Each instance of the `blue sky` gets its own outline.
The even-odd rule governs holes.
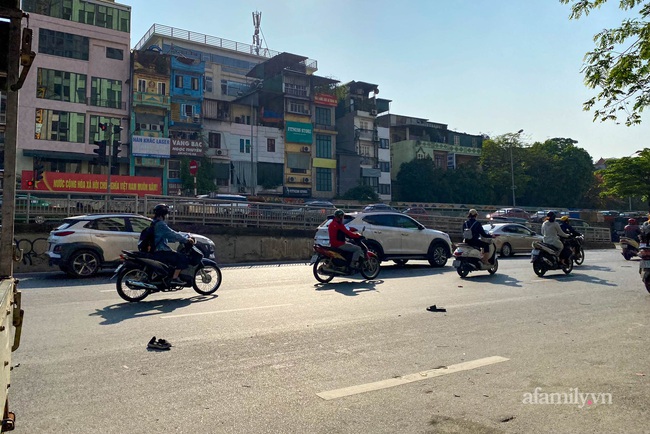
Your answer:
[[[522,138],[527,143],[558,137],[571,137],[594,158],[627,156],[647,146],[650,129],[650,115],[646,115],[641,126],[627,127],[623,124],[592,122],[593,114],[582,110],[582,103],[594,95],[594,90],[585,88],[581,71],[584,54],[593,48],[593,35],[602,29],[617,25],[625,15],[616,8],[618,1],[612,0],[601,9],[579,20],[569,20],[570,7],[555,0],[405,0],[401,2],[382,0],[256,0],[185,0],[180,7],[178,0],[117,0],[132,7],[132,46],[156,23],[250,44],[253,36],[252,11],[262,11],[261,29],[268,49],[303,55],[318,61],[318,74],[345,82],[354,80],[379,84],[380,97],[392,100],[391,113],[419,117],[446,124],[450,129],[473,134],[484,133],[493,136],[525,129]]]

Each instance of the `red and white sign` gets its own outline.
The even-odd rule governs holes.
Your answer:
[[[314,97],[314,103],[320,105],[333,106],[337,106],[338,102],[336,96],[327,94],[316,94]]]
[[[191,160],[189,164],[189,171],[190,175],[195,176],[197,176],[196,175],[198,171],[198,165],[197,161],[193,160]]]
[[[68,173],[52,172],[43,172],[43,179],[37,182],[33,189],[37,191],[70,192],[101,193],[106,193],[108,189],[107,176],[103,175]],[[116,175],[111,175],[111,193],[135,194],[142,196],[149,194],[161,194],[162,190],[161,180],[159,178],[151,177]],[[33,178],[33,171],[22,170],[21,188],[25,190],[33,188],[26,183]]]

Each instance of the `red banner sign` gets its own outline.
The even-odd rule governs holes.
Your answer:
[[[332,95],[326,94],[317,94],[314,96],[314,100],[315,104],[331,106],[337,106],[338,102],[336,97]]]
[[[37,181],[33,189],[37,191],[70,192],[80,192],[106,194],[108,189],[107,175],[81,174],[74,173],[44,172],[42,181]],[[135,194],[142,196],[149,194],[161,194],[162,190],[161,179],[153,177],[111,175],[111,193],[120,194]],[[27,183],[33,179],[33,171],[22,171],[21,188],[25,190],[32,189]]]

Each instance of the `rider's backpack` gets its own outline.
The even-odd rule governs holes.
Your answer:
[[[473,237],[472,228],[476,222],[476,220],[471,226],[467,227],[467,221],[464,225],[463,232],[463,238],[466,240],[471,240]]]
[[[139,238],[138,247],[138,251],[152,253],[155,251],[155,224],[160,220],[154,220],[149,226],[142,230]]]

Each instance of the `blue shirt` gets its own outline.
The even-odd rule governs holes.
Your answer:
[[[184,243],[189,239],[180,233],[175,231],[170,228],[164,220],[158,220],[154,227],[155,251],[172,251],[172,250],[167,243],[176,241],[180,243]]]

